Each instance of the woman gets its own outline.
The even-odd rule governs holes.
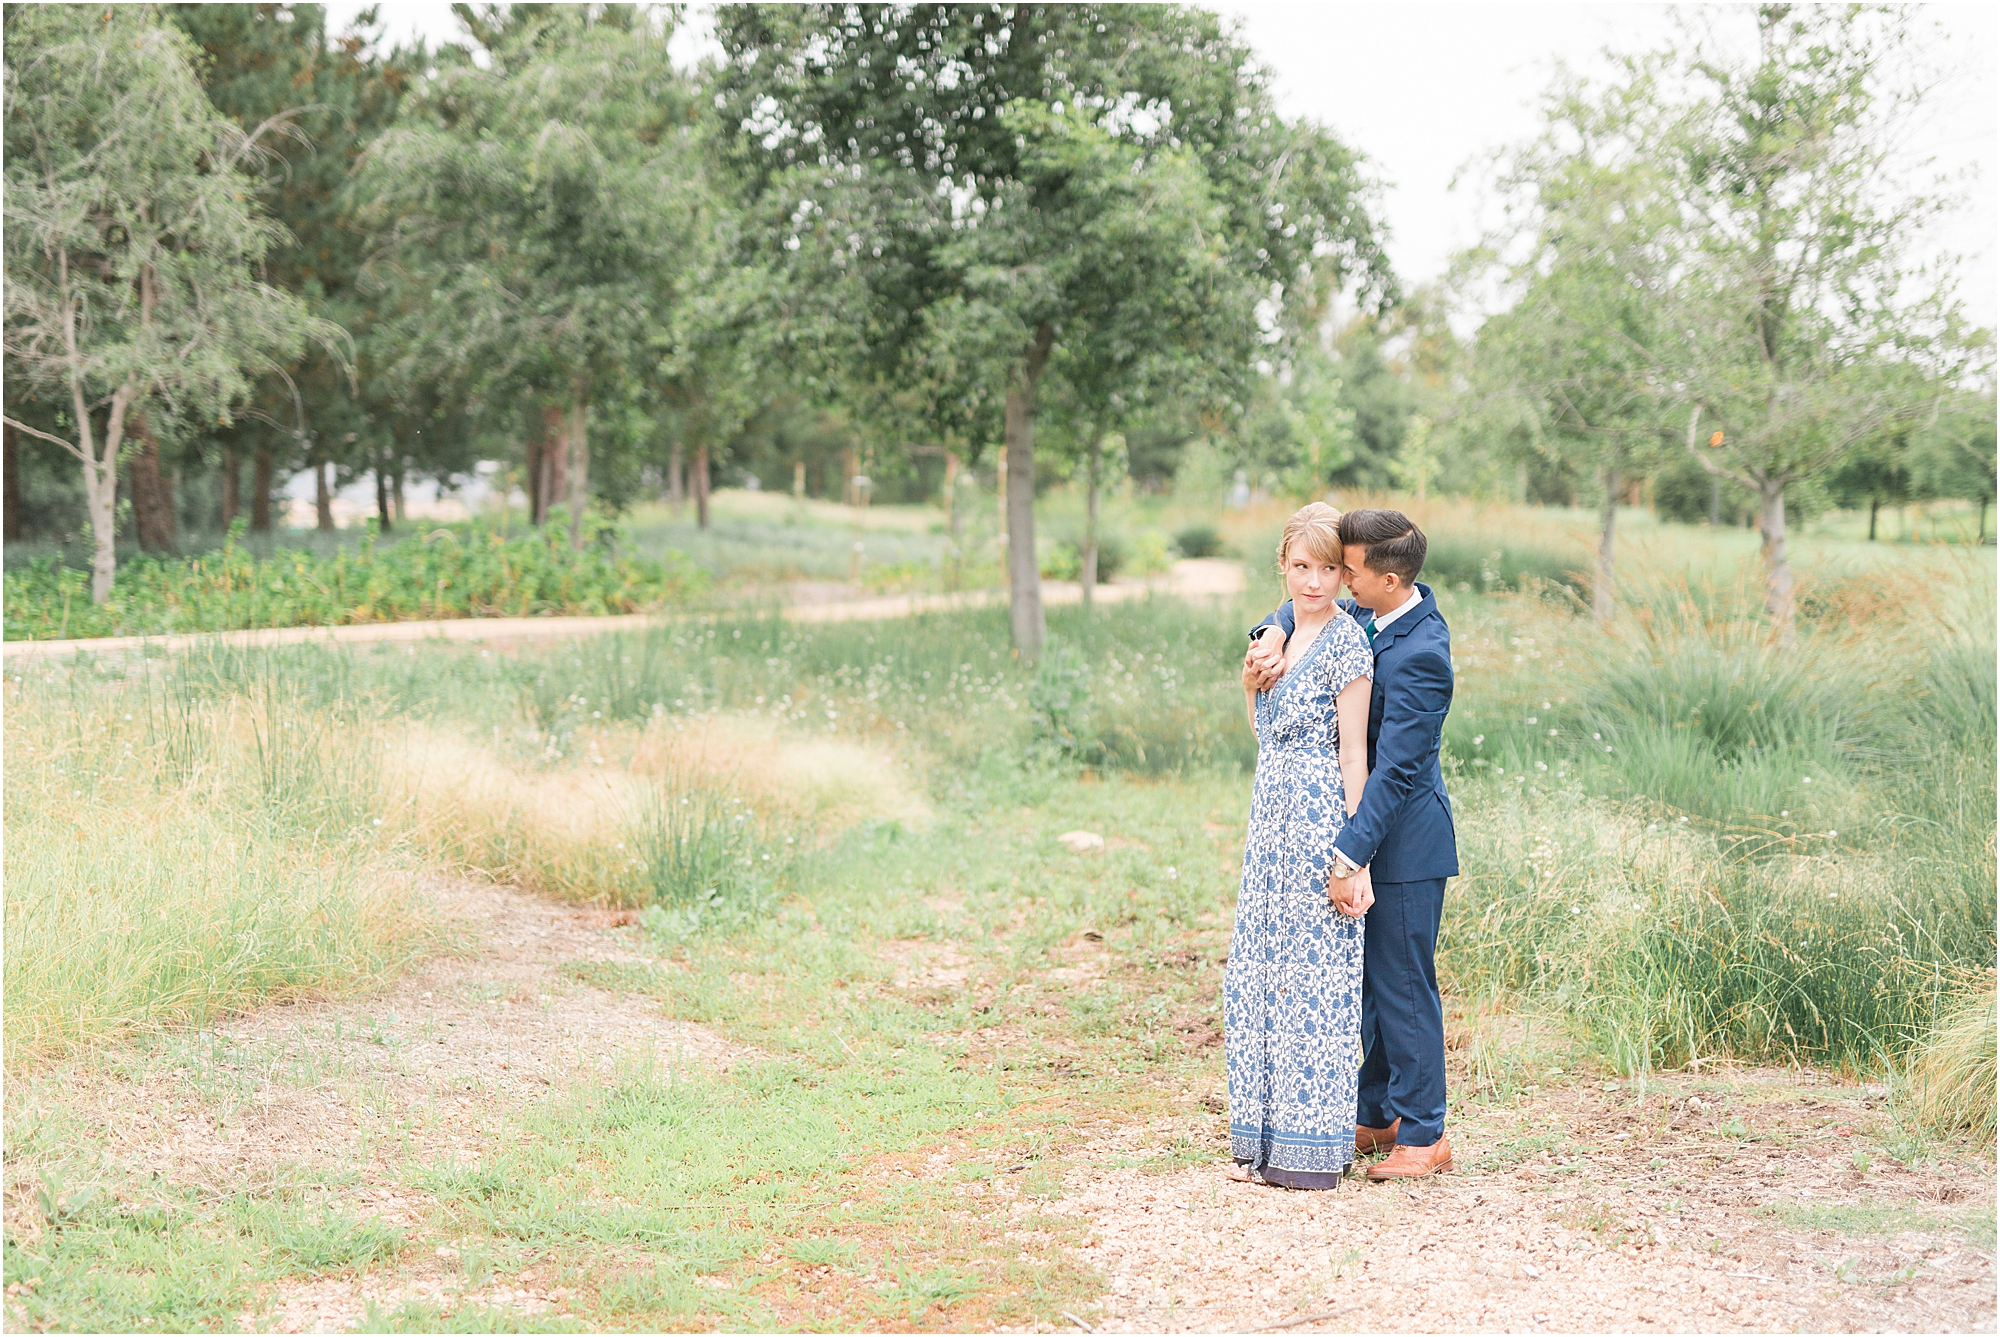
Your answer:
[[[1285,648],[1286,672],[1268,692],[1246,693],[1259,752],[1242,879],[1225,979],[1225,1025],[1233,1177],[1301,1189],[1335,1188],[1354,1159],[1365,903],[1336,908],[1328,897],[1333,841],[1359,804],[1368,773],[1365,742],[1373,662],[1366,635],[1336,602],[1343,559],[1334,507],[1313,502],[1296,513],[1285,526],[1278,553],[1296,618],[1296,629]]]

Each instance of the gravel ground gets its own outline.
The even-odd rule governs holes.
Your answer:
[[[1906,1165],[1879,1157],[1889,1118],[1866,1089],[1793,1073],[1746,1071],[1722,1077],[1634,1086],[1590,1081],[1538,1092],[1513,1106],[1473,1112],[1451,1127],[1458,1172],[1408,1186],[1350,1180],[1334,1193],[1293,1192],[1229,1180],[1221,1170],[1225,1123],[1207,1112],[1143,1129],[1106,1130],[1084,1152],[1053,1212],[1088,1222],[1087,1256],[1109,1279],[1110,1293],[1086,1322],[1109,1331],[1407,1330],[1694,1331],[1994,1331],[1993,1164],[1948,1153]],[[1152,1173],[1132,1163],[1190,1136],[1217,1148],[1216,1162]]]

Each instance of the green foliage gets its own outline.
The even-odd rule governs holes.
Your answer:
[[[1320,129],[1279,117],[1247,50],[1209,13],[1192,7],[1074,5],[989,13],[940,4],[885,11],[817,4],[725,6],[717,30],[727,53],[718,100],[755,209],[786,248],[786,285],[798,291],[841,295],[818,306],[830,323],[812,332],[878,415],[962,440],[995,437],[1003,402],[1011,478],[1032,483],[1040,382],[1066,406],[1076,443],[1089,451],[1156,395],[1223,411],[1240,393],[1262,341],[1255,306],[1275,293],[1285,330],[1303,328],[1343,280],[1379,297],[1391,286],[1355,157]],[[1046,631],[1035,580],[1032,508],[1017,504],[1010,520],[1015,645],[1037,655]]]
[[[395,120],[429,57],[424,50],[392,47],[364,9],[345,33],[330,32],[325,6],[306,4],[228,5],[182,3],[165,6],[165,15],[200,47],[202,84],[216,110],[259,139],[263,151],[247,164],[266,209],[290,236],[265,259],[264,281],[303,300],[313,314],[342,326],[353,339],[352,358],[337,358],[320,349],[267,369],[257,379],[250,412],[195,445],[245,458],[266,451],[278,470],[332,463],[338,480],[378,467],[399,480],[409,471],[466,467],[466,436],[451,419],[424,421],[422,396],[401,396],[382,374],[396,353],[382,339],[386,303],[359,289],[363,263],[380,238],[359,216],[349,179],[359,157]]]
[[[1174,543],[1182,557],[1192,559],[1215,557],[1222,554],[1224,546],[1221,534],[1217,527],[1207,522],[1198,522],[1175,532]]]
[[[298,548],[259,559],[231,540],[217,553],[188,560],[134,558],[116,594],[100,607],[79,598],[82,576],[50,559],[5,572],[7,640],[170,633],[260,627],[319,626],[434,618],[632,613],[657,609],[682,601],[705,586],[707,574],[675,552],[660,559],[617,553],[619,531],[598,517],[586,516],[587,545],[579,552],[564,546],[568,528],[561,524],[509,536],[480,522],[437,527],[403,542],[379,542],[371,536],[358,551],[339,551],[329,558]]]
[[[82,464],[95,547],[92,600],[103,603],[114,578],[117,476],[128,427],[143,438],[146,415],[224,425],[252,391],[252,376],[271,361],[295,357],[310,340],[335,347],[341,332],[262,279],[261,262],[282,241],[283,231],[257,210],[239,165],[256,150],[240,128],[217,114],[194,76],[192,44],[149,6],[123,6],[100,12],[74,6],[39,6],[6,13],[6,370],[10,398],[36,399],[53,407],[52,432],[17,422],[16,428],[49,435]]]

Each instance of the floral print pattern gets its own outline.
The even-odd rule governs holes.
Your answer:
[[[1255,1168],[1318,1174],[1341,1174],[1354,1160],[1364,921],[1335,911],[1326,895],[1334,842],[1346,820],[1335,703],[1341,689],[1373,674],[1373,657],[1364,632],[1351,616],[1341,611],[1318,635],[1296,664],[1256,701],[1259,749],[1240,891],[1225,974],[1224,1003],[1231,1151],[1235,1160]]]

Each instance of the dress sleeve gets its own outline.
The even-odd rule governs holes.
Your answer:
[[[1329,647],[1329,683],[1332,693],[1336,696],[1355,680],[1373,677],[1373,657],[1364,632],[1352,616],[1343,613],[1328,631],[1335,639]]]

